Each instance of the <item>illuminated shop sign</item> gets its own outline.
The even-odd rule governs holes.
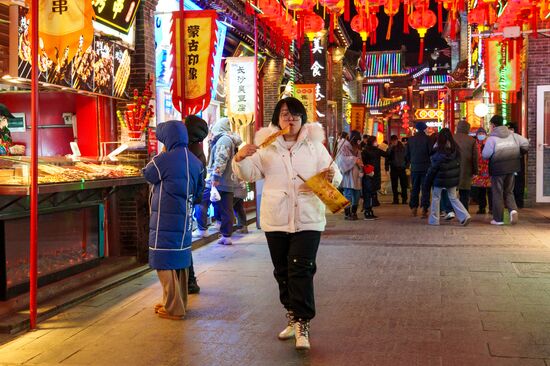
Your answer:
[[[419,109],[415,110],[415,119],[418,120],[439,120],[439,119],[444,117],[444,111],[443,111],[439,109]]]
[[[124,34],[128,34],[131,26],[135,18],[137,10],[140,4],[140,0],[92,0],[92,5],[95,12],[97,22],[103,24],[108,27],[124,33]]]
[[[323,38],[319,37],[313,39],[313,44],[311,48],[311,54],[313,58],[312,63],[311,61],[310,71],[313,78],[316,86],[315,91],[315,98],[318,103],[324,99],[325,99],[326,89],[325,83],[326,77],[326,65],[325,48],[322,43]],[[318,117],[326,117],[318,109],[316,112]]]

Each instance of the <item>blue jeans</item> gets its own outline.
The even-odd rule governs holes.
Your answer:
[[[423,209],[428,209],[430,205],[430,196],[429,192],[425,188],[425,182],[426,172],[411,172],[412,187],[409,205],[410,208],[415,208],[419,207],[419,201],[420,191],[422,194],[420,205]]]
[[[361,194],[361,190],[357,189],[348,188],[344,188],[344,190],[343,194],[348,201],[350,201],[352,206],[357,206],[359,203],[360,198]]]
[[[453,210],[448,194],[446,190],[444,190],[441,194],[440,206],[440,210],[446,212],[444,213],[449,213],[453,211]]]
[[[432,200],[430,214],[428,222],[431,225],[439,225],[440,213],[440,205],[441,195],[444,190],[447,191],[448,196],[453,209],[460,223],[464,222],[470,216],[468,212],[464,207],[457,196],[457,187],[443,188],[445,187],[433,187],[432,192]]]
[[[220,232],[224,237],[232,237],[234,217],[233,208],[233,192],[229,192],[219,191],[221,197],[220,201],[211,203],[219,213],[221,221]],[[211,202],[210,199],[210,186],[204,188],[202,200],[195,208],[194,216],[197,222],[197,225],[200,230],[207,230],[207,216],[208,208]]]
[[[374,181],[372,177],[364,175],[362,179],[362,191],[365,211],[371,210],[373,206],[374,200],[376,196],[375,182]]]

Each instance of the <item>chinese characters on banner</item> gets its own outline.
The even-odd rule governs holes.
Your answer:
[[[40,0],[39,5],[39,36],[41,40],[41,47],[43,44],[43,50],[49,59],[57,63],[63,63],[68,62],[73,59],[79,48],[85,50],[91,45],[94,33],[92,19],[94,13],[90,0]],[[81,35],[83,38],[83,44],[80,43]]]
[[[227,114],[234,127],[242,127],[247,126],[254,121],[256,89],[255,76],[254,70],[255,66],[254,57],[234,57],[226,59],[227,80],[228,82],[227,103],[228,109]]]
[[[106,25],[108,27],[124,33],[128,34],[141,0],[92,0],[92,5],[94,9],[96,16],[95,20],[99,23]]]
[[[318,121],[326,115],[323,112],[326,107],[326,53],[324,37],[318,37],[313,39],[310,54],[313,59],[311,60],[309,70],[305,73],[308,77],[305,79],[309,82],[313,82],[315,86],[316,115],[310,121]]]
[[[350,130],[352,131],[356,130],[363,134],[364,129],[365,125],[366,109],[366,104],[360,104],[352,103],[351,112],[351,117]]]
[[[316,96],[317,84],[296,84],[294,90],[294,97],[301,101],[305,108],[307,112],[307,121],[310,122],[317,121],[316,110]]]
[[[185,11],[182,23],[182,15],[179,11],[172,13],[172,25],[171,29],[172,37],[172,81],[171,88],[174,107],[184,116],[195,114],[203,110],[209,105],[211,97],[212,80],[214,61],[214,50],[216,42],[216,36],[217,26],[215,21],[217,17],[216,10],[204,10],[200,11]]]

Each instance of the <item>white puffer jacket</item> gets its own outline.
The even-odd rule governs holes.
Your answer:
[[[292,233],[306,230],[323,231],[326,225],[325,206],[319,198],[306,187],[304,183],[298,176],[308,179],[322,170],[328,168],[332,160],[329,153],[323,144],[325,138],[323,128],[319,123],[307,123],[302,128],[296,142],[290,150],[286,148],[283,137],[279,136],[276,141],[267,147],[259,150],[252,156],[237,162],[233,161],[233,169],[240,178],[249,182],[265,179],[262,196],[260,212],[260,220],[262,228],[265,232],[279,231]],[[257,146],[279,128],[271,125],[256,132],[255,141]],[[332,164],[331,168],[335,170],[333,185],[338,186],[342,178],[341,174],[336,165]]]

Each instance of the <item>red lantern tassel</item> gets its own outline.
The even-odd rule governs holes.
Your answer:
[[[420,46],[418,60],[418,64],[422,64],[423,63],[424,45],[424,38],[420,38]]]
[[[438,32],[441,33],[443,32],[442,19],[442,0],[439,0],[438,3]]]
[[[350,20],[350,0],[344,0],[344,20],[347,22],[351,21]]]
[[[390,16],[388,25],[387,30],[386,36],[386,40],[390,40],[391,36],[391,30],[393,23],[393,16]]]
[[[538,18],[537,15],[537,7],[535,6],[533,6],[531,10],[531,24],[533,35],[534,38],[538,38],[538,33],[537,22]]]
[[[405,34],[409,34],[409,25],[408,21],[409,13],[409,8],[408,4],[404,4],[403,6],[404,14],[404,26],[403,31]]]
[[[329,43],[334,43],[335,41],[334,33],[335,25],[335,17],[337,17],[333,14],[330,14],[330,18],[329,35]]]

